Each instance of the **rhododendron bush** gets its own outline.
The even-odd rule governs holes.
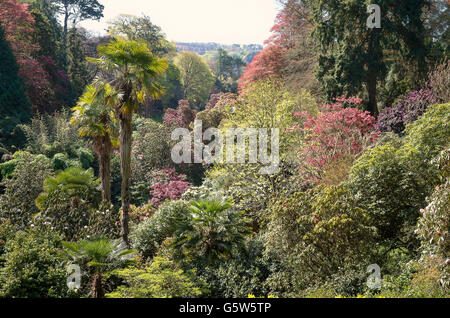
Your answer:
[[[425,113],[429,105],[436,103],[437,100],[431,90],[420,90],[418,91],[414,91],[400,97],[397,102],[393,107],[387,107],[380,113],[376,127],[379,130],[383,132],[388,132],[401,133],[405,129],[406,125],[413,122]]]
[[[208,129],[212,127],[216,128],[220,126],[221,122],[228,114],[232,113],[232,109],[238,106],[238,95],[231,93],[227,93],[225,94],[215,94],[211,96],[211,98],[204,111],[198,113],[195,119],[203,121],[202,122],[203,131]]]
[[[450,215],[449,211],[450,203],[450,149],[446,148],[433,162],[441,170],[440,177],[443,183],[436,187],[430,198],[428,198],[428,206],[424,209],[420,209],[421,215],[418,221],[416,229],[416,234],[421,238],[422,261],[429,256],[435,257],[435,263],[439,264],[442,273],[440,283],[450,288],[450,269],[449,265],[450,261]]]
[[[189,188],[189,182],[186,181],[186,176],[176,174],[174,169],[169,169],[164,169],[151,172],[148,176],[148,180],[155,180],[151,187],[150,193],[153,198],[149,201],[153,206],[157,207],[163,203],[167,199],[172,200],[176,200],[180,198]]]
[[[177,109],[172,109],[170,108],[166,110],[163,120],[166,127],[179,128],[189,128],[190,125],[194,120],[197,112],[190,107],[189,101],[185,100],[179,100],[179,104]]]
[[[332,104],[322,105],[322,112],[316,116],[310,116],[307,112],[294,113],[294,116],[304,121],[302,129],[297,126],[293,127],[293,130],[302,130],[306,133],[305,141],[305,145],[300,151],[300,161],[299,170],[301,175],[308,181],[317,182],[321,180],[326,169],[331,163],[349,158],[353,159],[362,152],[365,147],[376,141],[379,133],[375,132],[375,119],[368,111],[364,112],[356,108],[362,103],[362,99],[340,97]],[[344,105],[351,105],[355,107],[344,108]]]

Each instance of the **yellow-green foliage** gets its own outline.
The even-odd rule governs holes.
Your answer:
[[[197,297],[201,295],[202,291],[192,280],[191,274],[186,273],[171,261],[159,257],[155,257],[150,265],[142,269],[130,267],[125,269],[114,271],[112,274],[117,276],[125,281],[126,285],[119,286],[115,291],[106,295],[109,298],[162,298]]]
[[[180,70],[180,77],[184,93],[184,98],[188,100],[191,105],[197,108],[204,106],[207,102],[211,88],[214,83],[214,77],[207,63],[198,55],[196,53],[184,51],[179,53],[175,58],[174,63]]]
[[[287,187],[292,188],[295,180],[287,176],[295,174],[295,167],[299,149],[303,143],[303,132],[288,132],[289,128],[302,125],[298,118],[293,116],[294,112],[307,111],[314,114],[317,110],[313,97],[306,92],[301,92],[297,99],[283,87],[282,83],[275,79],[269,79],[252,84],[234,107],[234,112],[230,112],[226,118],[222,120],[221,128],[270,128],[278,128],[280,135],[279,145],[281,168],[278,174],[270,176],[260,174],[261,164],[231,164],[217,165],[208,175],[222,178],[227,195],[233,197],[237,206],[253,214],[255,218],[259,220],[260,211],[264,209],[267,201],[271,196],[282,188]],[[226,146],[223,151],[226,152]]]
[[[306,111],[313,114],[319,111],[312,96],[306,92],[301,92],[297,98],[291,94],[286,90],[281,82],[275,79],[269,79],[252,84],[246,92],[240,99],[238,105],[234,106],[234,111],[230,112],[226,119],[222,121],[221,128],[228,128],[234,127],[245,128],[278,128],[280,131],[280,150],[281,158],[287,157],[290,152],[301,146],[301,140],[298,135],[286,132],[287,129],[299,124],[294,116],[294,112]]]

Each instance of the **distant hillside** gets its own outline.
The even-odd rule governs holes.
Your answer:
[[[227,45],[216,43],[194,43],[176,42],[177,50],[180,51],[187,51],[194,52],[205,57],[207,60],[212,60],[219,49],[221,48],[227,51],[231,55],[240,57],[248,64],[252,61],[255,56],[263,49],[263,46],[258,44],[241,45],[239,44]]]

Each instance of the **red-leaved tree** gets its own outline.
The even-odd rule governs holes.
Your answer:
[[[0,22],[5,31],[6,38],[10,44],[20,68],[19,74],[25,82],[27,91],[27,95],[32,104],[34,112],[39,112],[50,111],[55,109],[48,109],[48,105],[57,104],[58,94],[67,94],[68,79],[63,71],[56,70],[51,75],[52,69],[56,67],[56,62],[49,57],[43,56],[39,56],[40,46],[34,39],[34,18],[30,12],[28,3],[23,3],[19,0],[0,0]],[[60,95],[59,99],[63,99]]]
[[[307,112],[297,113],[293,115],[304,121],[303,128],[296,127],[295,130],[302,129],[306,135],[305,144],[300,151],[300,158],[299,171],[304,180],[310,182],[321,182],[328,172],[330,167],[337,170],[340,163],[346,162],[345,169],[349,169],[353,161],[363,150],[367,146],[377,140],[379,133],[375,131],[375,126],[376,120],[368,111],[364,112],[355,107],[361,104],[361,99],[340,97],[334,104],[322,106],[322,111],[319,115],[312,117]],[[344,105],[353,105],[354,107],[344,107]],[[330,173],[338,173],[336,171]]]
[[[271,30],[272,35],[269,39],[265,41],[265,45],[276,45],[286,49],[290,49],[302,43],[304,39],[308,37],[312,27],[309,20],[310,10],[304,5],[303,1],[293,0],[285,0],[283,8],[276,18],[275,23]]]
[[[155,171],[151,172],[152,178],[154,182],[151,187],[150,193],[152,197],[149,203],[156,208],[160,205],[166,200],[176,200],[180,199],[183,194],[188,190],[190,185],[188,181],[186,181],[186,176],[181,174],[176,174],[174,169],[165,168],[165,169]]]
[[[253,60],[247,67],[244,73],[239,82],[239,91],[242,93],[248,85],[254,82],[270,77],[280,77],[283,66],[283,48],[277,45],[269,45],[262,50]]]

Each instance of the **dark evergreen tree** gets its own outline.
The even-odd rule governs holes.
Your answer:
[[[218,51],[217,63],[217,67],[216,74],[219,80],[226,80],[231,77],[233,80],[237,80],[242,74],[242,69],[245,65],[244,61],[240,58],[235,56],[230,56],[226,50],[220,48]]]
[[[43,56],[50,57],[56,61],[58,58],[58,54],[60,49],[58,39],[58,33],[44,13],[37,9],[34,9],[31,11],[34,21],[33,25],[34,29],[33,38],[34,42],[39,43],[40,49],[36,53],[36,57]]]
[[[377,86],[387,75],[388,66],[394,63],[402,63],[407,62],[414,71],[416,83],[420,81],[420,77],[426,74],[425,58],[427,53],[425,42],[425,30],[422,14],[429,2],[425,0],[418,0],[398,1],[386,0],[377,2],[381,9],[381,28],[369,28],[366,23],[369,16],[367,12],[368,2],[362,0],[340,1],[328,1],[312,0],[310,4],[313,13],[314,25],[314,34],[318,43],[319,53],[319,59],[318,76],[329,99],[343,95],[356,95],[365,89],[367,100],[367,108],[374,115],[378,115],[377,98]],[[397,59],[400,54],[405,59]]]
[[[26,123],[31,118],[31,106],[26,96],[24,84],[18,73],[19,69],[18,65],[12,52],[9,44],[6,39],[2,26],[0,24],[0,113],[0,143],[9,148],[14,147],[20,147],[24,142],[24,135],[18,125]]]
[[[183,90],[180,78],[180,72],[178,68],[172,63],[170,63],[168,68],[162,77],[161,83],[165,89],[166,93],[161,97],[161,101],[164,109],[171,108],[176,108],[179,102],[183,97]]]
[[[68,40],[68,73],[71,81],[73,94],[73,100],[77,100],[82,94],[86,86],[90,83],[91,79],[90,73],[88,69],[86,58],[83,47],[81,36],[75,28],[72,28],[69,33]]]

